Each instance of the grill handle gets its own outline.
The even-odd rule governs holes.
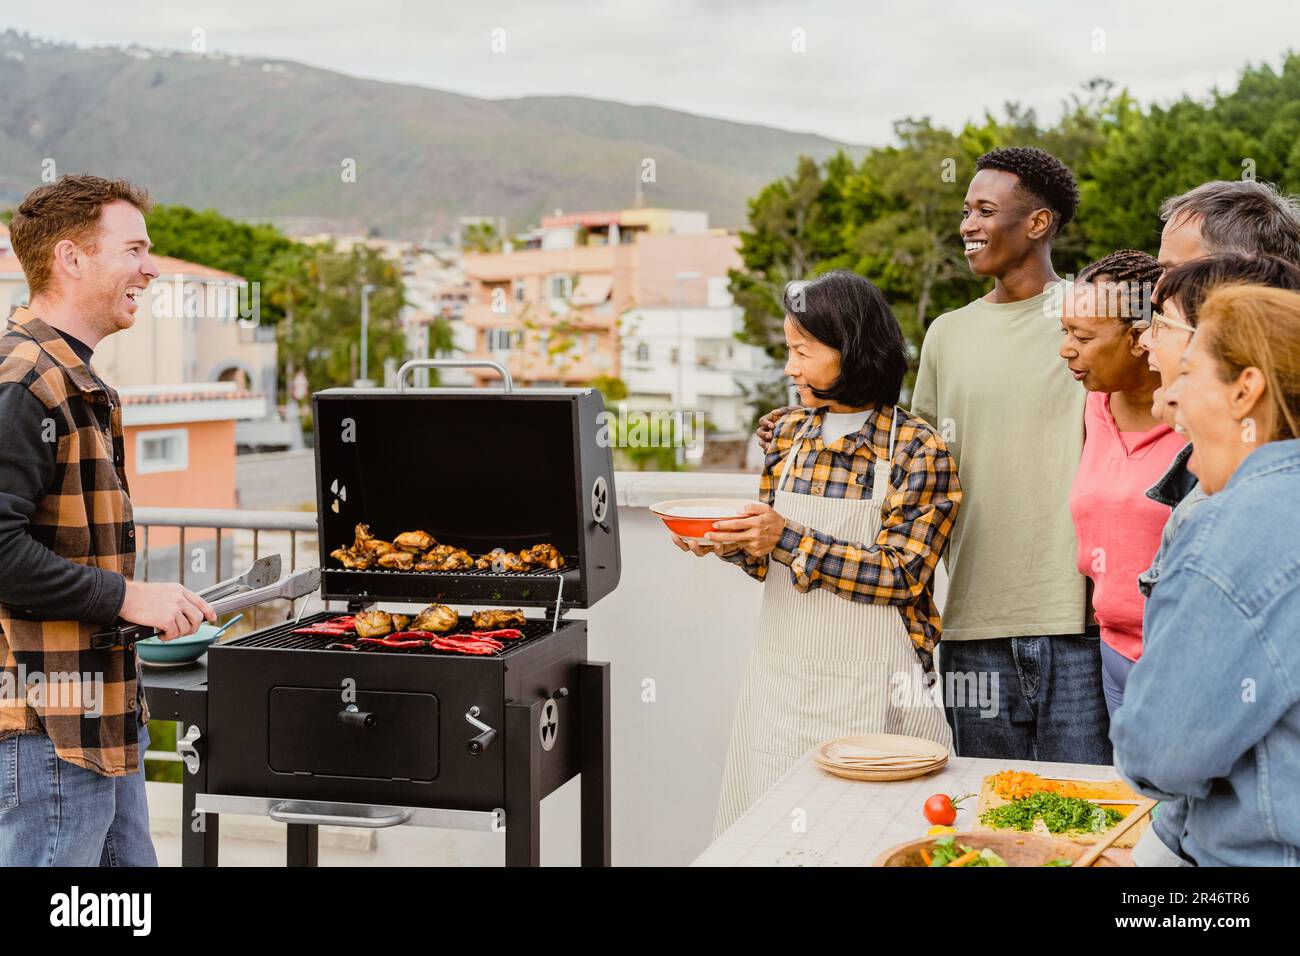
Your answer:
[[[377,718],[373,713],[360,711],[356,704],[348,704],[344,710],[339,712],[338,719],[342,724],[367,728],[373,728],[377,723]]]
[[[279,822],[290,824],[322,825],[369,828],[382,828],[400,825],[409,821],[413,814],[412,808],[403,808],[397,812],[382,816],[368,816],[345,814],[322,814],[301,812],[288,809],[294,804],[286,802],[273,805],[268,812],[270,818]]]
[[[406,377],[409,371],[420,368],[489,368],[498,372],[502,379],[503,391],[509,393],[514,390],[512,375],[501,363],[489,360],[431,359],[412,359],[404,363],[398,370],[396,378],[397,390],[402,393],[407,387]]]

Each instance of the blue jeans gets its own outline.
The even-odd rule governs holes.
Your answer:
[[[947,717],[953,730],[955,751],[961,756],[1108,765],[1112,763],[1108,713],[1102,688],[1099,640],[1095,637],[1055,635],[947,642],[939,644],[939,667]]]
[[[1129,674],[1136,662],[1130,660],[1103,642],[1100,647],[1103,690],[1109,715],[1112,719],[1115,712],[1122,703],[1125,685]]]
[[[139,729],[140,771],[124,777],[106,777],[59,759],[48,736],[43,733],[24,734],[0,740],[0,866],[158,866],[149,828],[143,756],[148,743],[147,726]]]

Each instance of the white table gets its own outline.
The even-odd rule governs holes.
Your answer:
[[[927,796],[943,792],[952,796],[978,794],[985,776],[1009,769],[1034,772],[1042,776],[1106,780],[1119,779],[1112,766],[951,757],[942,770],[922,777],[881,783],[846,780],[827,773],[813,763],[810,751],[743,815],[691,864],[698,866],[869,866],[881,852],[895,845],[924,836],[931,825],[921,812]],[[969,829],[975,824],[978,795],[961,802],[955,827],[959,830]],[[1115,851],[1118,859],[1126,859],[1128,851]]]

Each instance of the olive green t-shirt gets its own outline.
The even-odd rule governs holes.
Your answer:
[[[1066,363],[1059,355],[1062,286],[1017,303],[993,304],[980,299],[936,319],[924,339],[911,410],[937,427],[955,457],[964,494],[946,556],[949,584],[943,615],[943,641],[1084,633],[1086,583],[1077,569],[1075,533],[1068,503],[1069,490],[1082,452],[1086,390],[1069,374]]]

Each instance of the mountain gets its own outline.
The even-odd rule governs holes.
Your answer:
[[[672,110],[575,97],[529,97],[494,101],[421,87],[366,80],[286,61],[129,48],[78,48],[7,31],[0,36],[0,202],[9,206],[40,181],[44,160],[53,158],[58,174],[81,171],[126,177],[148,188],[155,198],[293,229],[379,230],[383,235],[413,237],[447,231],[461,214],[505,217],[512,227],[524,227],[556,208],[572,211],[631,207],[644,158],[654,158],[656,182],[643,184],[644,205],[707,210],[714,226],[744,226],[747,199],[770,180],[792,171],[800,153],[823,159],[844,145],[824,137],[708,118]],[[355,160],[355,182],[344,182],[344,161]]]

